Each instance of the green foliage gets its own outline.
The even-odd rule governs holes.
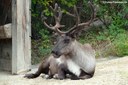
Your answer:
[[[48,56],[50,54],[51,50],[52,44],[50,40],[51,40],[51,37],[48,35],[50,35],[49,31],[45,28],[44,29],[40,29],[39,33],[41,37],[39,40],[32,40],[32,64],[38,63],[40,60],[41,59],[44,57]]]
[[[116,55],[121,56],[128,55],[128,35],[123,33],[122,34],[118,34],[114,42],[115,49],[116,53]]]

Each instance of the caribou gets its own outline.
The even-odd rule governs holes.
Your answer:
[[[96,12],[94,7],[92,3],[90,2],[89,1],[89,5],[90,7],[92,12],[90,20],[86,22],[82,22],[80,21],[80,17],[78,13],[77,8],[78,7],[74,6],[74,14],[68,13],[67,14],[74,17],[76,20],[76,24],[67,31],[62,31],[59,29],[65,27],[65,25],[62,25],[60,24],[62,16],[63,13],[61,9],[58,5],[59,4],[55,4],[55,6],[53,9],[50,5],[50,7],[53,13],[53,15],[55,19],[55,25],[53,26],[48,24],[45,19],[47,18],[42,18],[44,19],[43,22],[46,27],[52,30],[58,34],[59,36],[57,39],[57,41],[53,48],[51,52],[51,56],[45,60],[44,61],[40,66],[37,72],[33,74],[29,74],[24,77],[30,78],[34,78],[38,76],[42,73],[44,73],[48,74],[53,77],[53,76],[58,79],[64,79],[66,76],[66,74],[70,74],[72,76],[69,78],[74,79],[85,79],[93,77],[93,76],[95,72],[96,61],[95,60],[95,51],[91,46],[90,44],[82,44],[75,39],[76,37],[76,33],[83,29],[84,27],[84,29],[88,28],[88,27],[93,21],[96,15]]]
[[[89,4],[92,12],[91,17],[91,19],[89,21],[81,23],[80,21],[80,17],[77,10],[76,6],[74,6],[74,13],[76,14],[72,14],[76,19],[76,24],[71,28],[67,31],[62,31],[59,29],[65,26],[60,24],[60,23],[62,16],[62,12],[60,8],[56,3],[55,8],[56,9],[51,8],[53,11],[54,15],[56,24],[54,26],[50,26],[44,21],[45,26],[46,26],[51,29],[55,31],[60,35],[52,51],[53,56],[56,58],[61,58],[59,57],[64,56],[65,58],[63,61],[62,59],[57,62],[59,62],[58,77],[59,79],[63,79],[65,78],[65,74],[67,71],[67,70],[73,74],[76,78],[81,79],[91,78],[94,75],[96,63],[95,60],[95,52],[93,48],[92,48],[90,44],[84,44],[84,45],[78,42],[75,38],[75,33],[80,31],[81,29],[89,26],[93,21],[96,15],[93,4],[90,1]],[[58,17],[57,15],[55,16],[58,12]]]

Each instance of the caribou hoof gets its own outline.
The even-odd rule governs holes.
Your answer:
[[[62,80],[66,78],[64,77],[60,75],[60,76],[57,74],[56,74],[52,77],[55,79],[57,79]]]
[[[47,79],[51,79],[52,77],[48,75],[44,75],[43,77],[42,75],[42,78]]]
[[[32,74],[27,74],[23,77],[26,78],[30,79],[35,78],[35,75],[31,73]]]

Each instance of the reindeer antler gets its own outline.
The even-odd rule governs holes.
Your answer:
[[[55,20],[56,24],[53,26],[49,26],[45,21],[44,19],[44,25],[48,28],[55,31],[60,34],[71,34],[75,32],[75,30],[81,29],[81,27],[89,26],[90,24],[94,19],[96,15],[96,10],[95,10],[93,5],[89,0],[88,4],[89,3],[92,13],[91,18],[89,21],[81,23],[80,21],[80,17],[78,13],[77,8],[78,7],[74,6],[74,13],[76,14],[72,14],[68,12],[67,13],[68,15],[76,18],[76,23],[72,28],[67,31],[63,32],[65,31],[61,31],[58,29],[64,27],[64,25],[60,25],[61,17],[62,19],[62,14],[63,14],[60,7],[59,8],[58,4],[55,4],[54,10],[50,5],[50,7],[53,12],[53,13]],[[58,15],[59,16],[56,15],[57,13]]]
[[[52,10],[54,18],[55,18],[55,23],[57,23],[53,26],[47,24],[45,20],[47,18],[44,18],[43,22],[46,27],[60,34],[64,34],[65,32],[60,31],[59,28],[65,27],[65,25],[61,25],[60,23],[62,16],[63,12],[62,14],[61,8],[57,5],[59,4],[56,3],[54,8],[53,9],[50,5],[50,9]]]

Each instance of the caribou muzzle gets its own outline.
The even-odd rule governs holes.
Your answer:
[[[52,54],[55,58],[59,58],[61,55],[59,52],[52,50],[51,54],[52,52]]]

